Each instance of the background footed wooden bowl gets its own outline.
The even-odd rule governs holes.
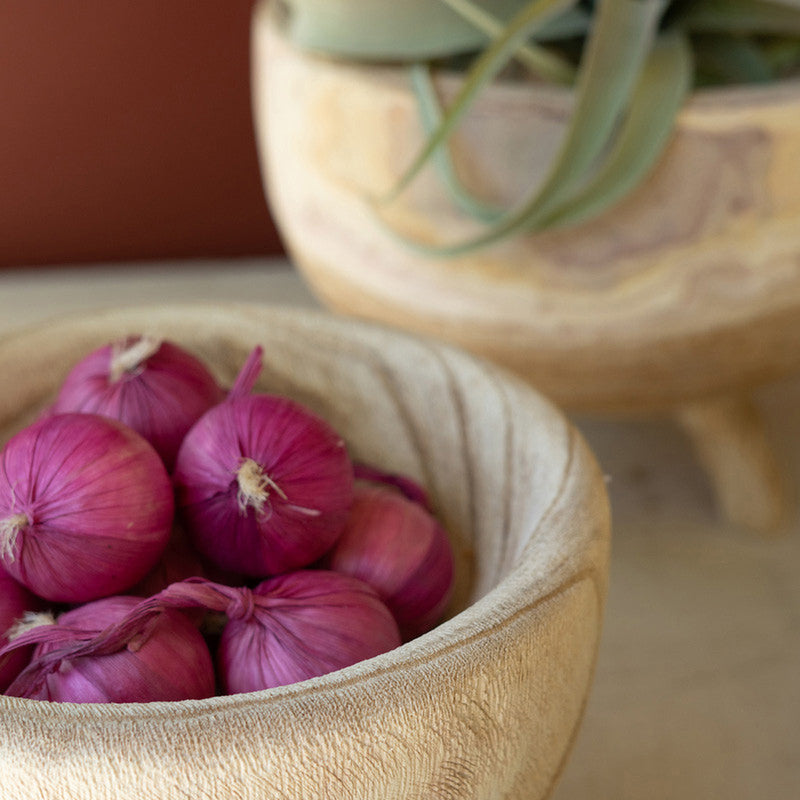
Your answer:
[[[472,254],[449,259],[430,257],[400,242],[390,227],[428,244],[458,241],[475,232],[475,224],[453,204],[434,170],[423,175],[379,216],[369,200],[386,194],[422,147],[424,133],[406,69],[330,60],[305,54],[283,38],[262,3],[254,19],[254,104],[261,159],[271,208],[291,255],[318,296],[331,308],[443,338],[500,363],[526,378],[563,407],[584,411],[656,410],[749,387],[800,369],[800,82],[696,93],[681,113],[671,145],[648,180],[621,204],[593,221],[569,229],[522,236]],[[544,175],[560,143],[571,108],[572,94],[560,88],[504,83],[484,90],[453,138],[453,157],[462,181],[477,195],[509,209]],[[435,83],[446,105],[459,87],[458,75],[438,75]]]
[[[250,349],[261,342],[267,358],[257,389],[284,393],[308,404],[340,430],[354,456],[414,475],[429,488],[437,513],[451,534],[457,557],[456,590],[447,620],[433,631],[387,654],[315,680],[263,692],[179,703],[100,705],[52,704],[0,696],[0,797],[18,800],[105,800],[204,797],[370,800],[423,800],[444,795],[462,798],[543,798],[550,794],[575,736],[592,677],[606,588],[609,526],[607,497],[600,472],[582,439],[560,413],[520,381],[445,346],[323,315],[247,306],[173,306],[110,311],[56,321],[0,339],[0,436],[4,440],[46,405],[71,364],[90,349],[125,333],[147,332],[177,340],[207,360],[222,381],[230,382]]]

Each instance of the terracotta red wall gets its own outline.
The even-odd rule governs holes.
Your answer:
[[[0,0],[0,265],[13,265],[162,257],[241,255],[274,252],[279,248],[263,196],[252,129],[249,90],[249,29],[252,0],[75,0],[44,4],[27,0]]]

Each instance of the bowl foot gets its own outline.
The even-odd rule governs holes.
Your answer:
[[[777,533],[786,524],[790,515],[791,505],[786,478],[780,469],[768,439],[764,423],[758,410],[749,396],[728,396],[702,400],[681,406],[674,411],[679,425],[688,435],[700,461],[708,475],[722,514],[733,523],[763,534]]]

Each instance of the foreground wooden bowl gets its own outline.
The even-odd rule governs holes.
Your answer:
[[[437,513],[451,534],[457,558],[456,589],[447,620],[431,632],[387,654],[315,680],[258,693],[177,703],[98,705],[57,704],[0,697],[0,766],[4,798],[42,800],[215,797],[347,800],[428,800],[432,797],[536,799],[547,797],[560,772],[577,729],[591,680],[606,589],[609,524],[607,499],[601,475],[583,440],[560,413],[522,382],[445,346],[322,315],[246,306],[210,307],[181,306],[113,311],[57,321],[0,340],[0,439],[4,440],[46,406],[71,363],[94,347],[127,333],[146,332],[176,340],[206,359],[221,380],[229,384],[252,345],[263,344],[267,363],[257,388],[289,395],[311,406],[341,431],[353,455],[414,476],[428,487]]]
[[[338,61],[310,55],[291,45],[262,4],[254,19],[254,108],[267,194],[289,252],[314,292],[333,309],[442,338],[514,370],[566,409],[590,413],[675,412],[697,444],[729,516],[754,527],[773,528],[786,517],[782,483],[749,405],[729,401],[761,383],[800,371],[800,80],[763,88],[701,92],[685,106],[667,152],[643,186],[602,217],[571,229],[517,237],[477,252],[453,258],[432,257],[402,242],[391,229],[428,244],[458,241],[477,231],[475,223],[453,203],[436,171],[429,170],[394,202],[377,210],[372,200],[386,194],[423,146],[424,130],[406,69]],[[453,139],[453,158],[462,180],[475,194],[510,209],[546,174],[563,136],[573,100],[570,92],[555,87],[502,82],[485,89]],[[461,78],[452,73],[436,79],[445,104],[457,91]]]

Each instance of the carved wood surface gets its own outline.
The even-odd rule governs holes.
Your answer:
[[[423,144],[423,134],[407,75],[400,69],[348,63],[307,56],[289,45],[274,28],[263,5],[254,22],[254,105],[265,179],[272,207],[292,256],[319,297],[334,309],[444,338],[502,364],[528,379],[564,407],[588,411],[621,411],[658,409],[750,387],[800,369],[800,81],[767,87],[698,92],[684,109],[668,151],[644,185],[614,209],[577,228],[522,236],[475,254],[449,259],[428,257],[398,241],[390,227],[425,242],[453,242],[475,230],[475,223],[454,207],[435,172],[427,173],[379,215],[373,200],[390,188]],[[572,95],[559,89],[504,83],[484,91],[453,139],[453,156],[464,183],[481,196],[510,208],[545,174],[568,119]],[[458,87],[458,78],[445,74],[436,83],[446,104]]]
[[[289,395],[309,405],[339,429],[354,456],[414,475],[428,487],[436,511],[451,534],[457,557],[456,592],[446,621],[429,633],[389,653],[318,679],[265,692],[179,703],[100,705],[56,704],[0,697],[0,796],[24,800],[212,798],[311,800],[428,800],[432,798],[545,798],[561,771],[579,723],[593,671],[606,587],[609,523],[607,497],[599,469],[581,437],[557,410],[522,382],[443,345],[320,314],[247,306],[181,306],[112,310],[51,322],[0,339],[0,441],[45,408],[69,366],[91,349],[124,334],[142,332],[172,338],[207,360],[221,381],[229,384],[250,349],[259,342],[265,349],[265,368],[256,388]]]

